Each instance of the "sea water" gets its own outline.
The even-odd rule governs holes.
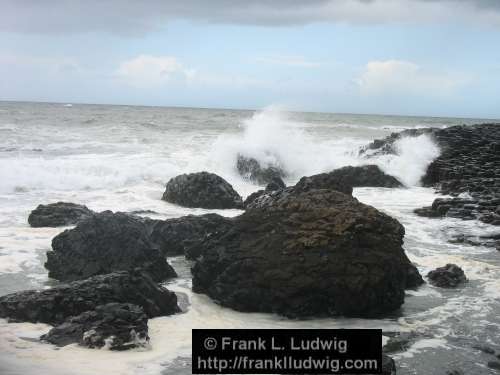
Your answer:
[[[66,228],[30,228],[27,223],[28,213],[39,204],[65,201],[86,204],[91,210],[144,211],[146,216],[163,219],[210,212],[231,216],[241,214],[240,210],[209,210],[183,208],[160,200],[165,183],[177,174],[201,171],[214,172],[227,179],[243,197],[261,188],[242,179],[234,168],[238,153],[256,158],[261,164],[278,163],[290,173],[286,183],[293,184],[302,176],[328,171],[342,166],[374,163],[403,182],[406,188],[355,188],[353,194],[361,201],[377,208],[398,219],[405,227],[405,251],[424,276],[431,269],[454,262],[463,268],[469,280],[465,286],[450,290],[436,288],[427,284],[414,291],[408,291],[403,309],[384,319],[356,319],[342,318],[291,320],[273,314],[241,313],[219,306],[206,296],[191,293],[190,263],[180,256],[168,259],[180,276],[165,285],[178,293],[184,307],[184,313],[149,320],[150,348],[119,352],[83,348],[73,344],[62,348],[37,341],[39,336],[49,330],[49,325],[0,321],[0,374],[107,374],[190,374],[191,328],[381,328],[385,331],[418,332],[418,339],[406,352],[394,355],[401,374],[444,374],[447,369],[461,369],[470,374],[491,374],[485,363],[492,358],[470,347],[478,344],[500,346],[500,253],[494,249],[447,242],[455,234],[497,233],[498,229],[483,223],[448,218],[432,219],[415,216],[413,209],[430,204],[437,196],[432,189],[419,186],[419,181],[431,161],[439,155],[439,148],[428,135],[399,140],[396,145],[397,154],[366,159],[359,155],[359,148],[373,140],[401,130],[420,127],[443,127],[484,122],[480,119],[434,118],[286,112],[283,108],[270,107],[259,111],[93,105],[80,105],[0,102],[0,295],[27,289],[43,289],[54,285],[43,265],[53,237]]]

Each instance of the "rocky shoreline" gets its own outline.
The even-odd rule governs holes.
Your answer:
[[[147,319],[181,312],[175,294],[158,284],[178,276],[165,257],[183,255],[192,262],[193,291],[207,295],[220,305],[240,311],[276,313],[289,318],[303,318],[333,316],[356,317],[392,317],[403,304],[406,290],[418,288],[424,281],[416,266],[409,261],[402,246],[405,229],[401,223],[371,206],[362,203],[352,196],[353,187],[403,188],[402,183],[375,165],[349,166],[326,173],[303,177],[293,186],[286,186],[282,179],[288,175],[280,166],[260,166],[257,160],[239,155],[235,167],[244,177],[267,188],[254,192],[244,201],[228,182],[213,173],[203,172],[177,176],[168,182],[162,199],[170,203],[190,207],[245,210],[232,219],[215,214],[192,215],[166,220],[149,219],[128,213],[106,211],[97,213],[84,206],[62,202],[38,206],[30,215],[28,221],[32,227],[76,225],[55,236],[45,264],[50,277],[65,283],[40,291],[24,291],[0,297],[0,317],[15,321],[42,322],[55,326],[40,339],[59,346],[75,343],[91,348],[105,347],[120,350],[149,345]],[[431,206],[416,210],[416,214],[435,220],[440,217],[453,217],[500,226],[500,124],[483,124],[474,126],[458,126],[442,129],[412,129],[373,142],[360,152],[368,161],[373,154],[396,153],[395,143],[403,137],[431,136],[441,148],[441,155],[430,165],[421,183],[453,198],[437,198]],[[457,265],[449,264],[428,273],[427,278],[431,284],[441,288],[455,288],[466,282],[466,276]],[[478,242],[499,248],[500,238],[492,237]],[[387,356],[390,369],[388,374],[396,373],[393,361]]]

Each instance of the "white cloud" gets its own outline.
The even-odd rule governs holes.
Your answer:
[[[320,67],[323,63],[312,61],[310,61],[305,58],[301,56],[269,56],[267,57],[262,57],[257,59],[257,62],[268,64],[277,65],[296,67],[307,68],[315,68]]]
[[[358,84],[362,94],[372,95],[391,94],[426,94],[431,96],[440,95],[449,95],[470,82],[470,78],[463,75],[446,73],[439,73],[425,70],[418,65],[412,62],[397,60],[389,60],[385,61],[371,61],[365,67],[362,73],[356,82]]]
[[[195,70],[184,67],[175,57],[169,56],[161,56],[141,55],[132,59],[122,62],[116,71],[116,76],[125,82],[133,86],[140,87],[156,87],[175,82],[186,82],[192,79],[196,74]]]

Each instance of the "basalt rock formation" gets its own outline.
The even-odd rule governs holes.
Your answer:
[[[47,252],[47,261],[44,266],[49,270],[49,276],[58,280],[65,281],[81,280],[92,276],[122,270],[131,270],[139,267],[149,274],[156,281],[162,281],[176,276],[174,269],[170,266],[156,244],[151,241],[149,229],[142,219],[128,214],[106,211],[94,215],[78,224],[75,228],[63,232],[55,237],[52,242],[52,251]]]
[[[95,213],[85,206],[72,203],[63,202],[59,202],[50,204],[37,206],[37,208],[31,212],[28,218],[28,223],[33,227],[55,227],[73,225],[84,219],[88,218]]]
[[[415,210],[417,215],[431,217],[452,217],[467,220],[478,220],[493,225],[500,225],[500,124],[489,123],[467,126],[454,126],[442,129],[414,129],[393,134],[385,139],[372,142],[361,152],[366,154],[389,153],[395,153],[394,142],[402,137],[419,135],[425,133],[430,135],[440,147],[441,153],[429,166],[422,180],[424,186],[435,187],[439,193],[449,195],[454,198],[437,198],[432,205]]]
[[[145,219],[145,223],[149,230],[149,235],[152,242],[158,245],[163,255],[168,256],[172,256],[188,254],[189,257],[193,257],[199,246],[209,237],[228,230],[232,225],[231,219],[215,214],[207,214],[199,216],[191,215],[171,219],[161,220]]]
[[[97,306],[95,310],[87,311],[67,319],[61,324],[53,328],[46,334],[42,335],[40,339],[58,346],[63,346],[74,343],[91,348],[100,348],[105,346],[111,350],[125,350],[137,347],[142,347],[146,345],[149,340],[147,323],[148,319],[142,308],[136,305],[124,303],[108,303],[108,304]]]
[[[427,276],[431,284],[439,287],[448,288],[452,288],[457,286],[467,281],[464,271],[458,266],[454,264],[447,264],[446,266],[438,268],[434,270],[429,272]]]
[[[183,174],[170,179],[166,185],[166,189],[163,195],[162,199],[168,202],[180,205],[185,207],[215,209],[243,209],[243,203],[241,197],[226,180],[216,174],[205,172],[197,172],[199,173]]]
[[[179,312],[176,294],[158,285],[145,273],[138,271],[121,271],[60,285],[47,290],[31,290],[14,293],[0,297],[0,318],[7,318],[12,321],[39,322],[55,325],[62,324],[67,318],[87,312],[96,310],[98,306],[116,302],[133,304],[141,307],[148,318],[164,315],[169,315]]]
[[[383,172],[377,165],[365,165],[361,166],[348,166],[337,169],[329,173],[328,174],[331,179],[339,181],[347,186],[358,187],[386,187],[390,188],[399,187],[403,186],[396,178]]]
[[[405,289],[423,281],[417,281],[418,272],[405,255],[401,245],[405,229],[398,221],[348,195],[332,190],[314,190],[298,191],[288,188],[272,193],[241,215],[233,219],[233,226],[226,232],[208,239],[204,244],[205,251],[192,268],[193,278],[193,290],[198,293],[205,293],[221,304],[241,311],[272,312],[291,317],[340,315],[351,316],[374,316],[394,311],[400,307],[404,301]]]
[[[263,167],[256,159],[239,154],[237,157],[236,167],[240,175],[245,178],[260,185],[265,185],[271,183],[274,179],[278,179],[285,178],[287,174],[281,167],[277,166],[269,166]]]

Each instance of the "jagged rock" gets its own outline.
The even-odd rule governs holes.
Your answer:
[[[150,274],[155,281],[162,281],[177,275],[160,251],[157,245],[151,241],[148,228],[141,218],[123,213],[114,213],[108,210],[95,215],[81,222],[74,228],[63,232],[54,238],[52,242],[52,251],[47,252],[47,261],[44,266],[49,270],[49,277],[64,281],[70,281],[84,279],[93,275],[104,274],[120,270],[129,270],[139,267]]]
[[[250,205],[253,201],[262,196],[271,192],[276,191],[283,189],[287,188],[286,187],[285,183],[279,178],[275,178],[274,180],[267,185],[265,189],[256,191],[257,192],[252,193],[245,199],[244,204],[243,202],[245,208]]]
[[[260,185],[265,185],[271,183],[275,179],[280,179],[286,177],[286,173],[281,167],[277,166],[272,166],[262,167],[256,159],[238,154],[236,166],[239,173],[242,177],[247,179]]]
[[[331,180],[337,180],[346,185],[346,186],[359,187],[386,187],[390,188],[399,187],[403,186],[396,178],[383,172],[377,165],[364,165],[362,166],[348,166],[337,169],[329,173],[328,174]]]
[[[94,212],[87,208],[86,206],[72,203],[62,202],[55,203],[44,205],[40,205],[34,210],[30,214],[28,218],[28,223],[33,227],[53,227],[73,225],[86,218],[92,216]]]
[[[132,304],[120,303],[108,303],[108,304],[97,306],[95,310],[85,312],[67,319],[61,324],[53,328],[46,334],[41,336],[41,340],[60,346],[65,346],[74,343],[91,348],[100,348],[104,346],[112,350],[124,350],[136,347],[142,347],[146,345],[149,340],[147,323],[148,318],[141,307]]]
[[[214,234],[228,230],[232,225],[231,219],[215,214],[207,214],[198,216],[190,215],[172,219],[160,220],[145,219],[145,222],[149,229],[151,240],[158,245],[163,254],[167,256],[172,256],[188,254],[193,257],[196,250],[189,250],[192,248],[199,249],[198,245]]]
[[[500,225],[500,124],[479,124],[468,126],[453,126],[442,129],[414,129],[391,135],[385,139],[374,141],[361,152],[368,156],[373,154],[388,153],[395,153],[394,142],[404,136],[414,136],[426,133],[430,135],[438,145],[441,151],[440,155],[431,163],[422,179],[423,186],[436,187],[440,193],[453,196],[453,199],[436,199],[431,207],[414,210],[417,215],[431,217],[452,217],[467,220],[479,220],[490,225]]]
[[[166,189],[163,195],[162,199],[168,202],[180,205],[186,207],[193,207],[212,209],[228,209],[232,208],[243,209],[243,204],[242,199],[229,183],[219,176],[215,174],[206,172],[197,172],[199,173],[183,174],[173,178],[166,184]]]
[[[40,322],[54,325],[63,323],[69,317],[78,315],[88,311],[95,310],[98,306],[113,302],[134,304],[141,307],[149,318],[164,315],[169,315],[179,312],[176,294],[158,285],[146,274],[137,270],[129,272],[125,271],[116,272],[108,274],[96,276],[83,280],[60,285],[47,290],[31,290],[14,293],[0,297],[0,318],[7,318],[13,321]]]
[[[204,242],[205,251],[192,268],[193,278],[193,290],[198,293],[205,293],[221,304],[242,311],[272,312],[291,317],[326,315],[373,316],[393,311],[401,306],[404,301],[404,291],[408,284],[411,265],[401,246],[405,228],[397,221],[370,206],[362,204],[352,197],[334,190],[314,190],[303,192],[296,192],[288,188],[272,193],[273,197],[233,219],[233,228]]]
[[[429,279],[431,284],[439,287],[448,288],[452,288],[457,286],[462,283],[465,283],[467,280],[463,270],[455,264],[447,264],[446,266],[438,268],[434,270],[429,272],[427,276]]]
[[[383,351],[386,353],[392,353],[403,352],[409,349],[409,348],[417,339],[420,336],[414,332],[396,332],[394,333],[384,333],[384,335],[390,336],[388,341],[383,347]]]

